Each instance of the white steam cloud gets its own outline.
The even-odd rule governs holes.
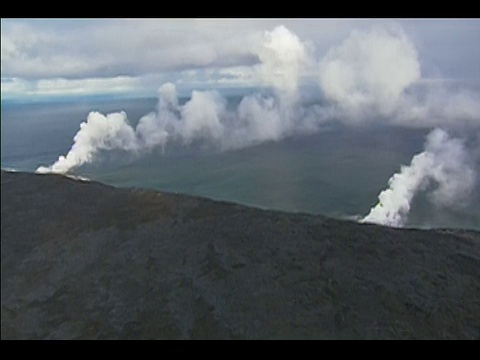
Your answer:
[[[376,29],[368,33],[355,31],[340,45],[331,49],[319,64],[319,72],[320,86],[326,96],[341,108],[349,119],[358,119],[366,110],[371,114],[372,110],[382,115],[391,115],[396,108],[401,97],[406,89],[420,78],[420,67],[417,57],[417,52],[414,46],[402,31]]]
[[[471,126],[480,126],[480,93],[463,89],[450,89],[447,83],[430,83],[421,81],[421,68],[415,46],[403,31],[398,28],[387,29],[377,28],[370,31],[353,31],[348,38],[339,45],[330,49],[319,62],[318,73],[319,85],[326,98],[332,103],[334,117],[347,124],[362,124],[375,121],[396,125],[412,127],[428,127],[460,125]]]
[[[48,167],[40,166],[37,170],[38,173],[66,173],[72,169],[84,164],[92,161],[97,153],[102,150],[109,150],[121,148],[127,150],[136,150],[136,139],[135,134],[128,122],[125,112],[113,113],[105,116],[97,112],[91,112],[88,116],[87,121],[80,125],[80,129],[73,139],[74,143],[71,149],[66,156],[60,156],[58,160],[52,165]]]
[[[400,172],[390,178],[387,189],[380,193],[378,203],[362,221],[397,227],[405,225],[414,197],[420,192],[427,192],[430,200],[436,206],[451,207],[468,198],[476,183],[476,171],[464,141],[459,138],[451,138],[446,131],[435,127],[448,127],[453,125],[459,131],[480,125],[480,96],[473,92],[450,90],[443,87],[421,87],[420,65],[416,48],[403,31],[396,29],[377,29],[367,32],[355,31],[339,45],[330,49],[315,67],[310,44],[302,41],[284,26],[280,26],[269,32],[265,32],[255,51],[260,63],[255,66],[259,79],[273,88],[272,96],[258,93],[245,96],[234,111],[227,109],[227,101],[216,91],[193,91],[189,100],[180,106],[175,85],[167,82],[160,87],[157,110],[141,117],[135,129],[129,122],[124,112],[105,115],[95,112],[90,113],[73,140],[73,144],[66,156],[61,156],[51,167],[40,166],[36,172],[68,173],[82,165],[93,161],[101,151],[120,150],[140,155],[158,148],[165,150],[169,143],[191,144],[197,142],[209,142],[221,150],[241,148],[266,141],[277,141],[296,133],[310,133],[320,130],[325,122],[340,121],[348,125],[359,125],[375,121],[393,125],[435,128],[427,137],[424,151],[414,156],[409,166],[402,166]],[[302,75],[313,71],[327,103],[304,106],[299,91]]]
[[[42,173],[66,173],[86,163],[91,162],[100,151],[116,149],[138,153],[151,151],[158,147],[164,149],[169,141],[179,141],[187,145],[195,141],[208,140],[222,149],[238,148],[268,140],[278,140],[295,131],[294,121],[299,118],[293,115],[298,105],[298,84],[302,69],[308,62],[307,45],[301,42],[298,37],[283,26],[279,26],[270,32],[265,32],[262,43],[258,50],[261,63],[257,66],[260,77],[274,88],[274,96],[268,96],[257,94],[246,96],[235,111],[226,111],[226,100],[216,91],[193,91],[190,100],[180,107],[175,85],[170,83],[163,84],[160,89],[157,112],[152,112],[142,117],[135,129],[130,125],[125,112],[104,115],[94,112],[90,113],[86,122],[82,123],[79,131],[74,138],[74,144],[66,156],[60,156],[57,162],[48,167],[40,166],[36,171]]]
[[[462,140],[449,137],[448,133],[441,129],[437,128],[429,133],[425,145],[425,150],[421,153],[414,156],[409,166],[402,166],[400,172],[392,176],[388,182],[388,188],[380,193],[378,203],[362,221],[396,227],[404,226],[411,207],[412,201],[416,194],[422,191],[429,191],[431,201],[437,206],[450,207],[460,203],[466,203],[475,186],[476,174],[468,152]]]
[[[266,82],[273,85],[276,90],[286,96],[293,97],[297,96],[299,78],[303,68],[309,64],[310,60],[308,53],[309,45],[300,41],[296,35],[283,26],[279,26],[270,32],[265,32],[264,36],[264,40],[258,54],[261,64],[259,69],[260,75]]]

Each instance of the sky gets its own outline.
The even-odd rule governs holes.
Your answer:
[[[379,27],[400,28],[415,46],[421,65],[421,80],[426,81],[464,81],[480,83],[480,20],[476,19],[1,19],[1,99],[31,99],[89,95],[119,95],[156,96],[158,88],[165,82],[173,82],[180,93],[187,93],[193,89],[255,87],[265,85],[265,79],[258,75],[257,66],[262,60],[261,48],[265,33],[280,25],[284,26],[305,44],[311,58],[316,63],[354,31],[367,31]],[[302,83],[318,82],[318,74],[309,66],[300,75]]]

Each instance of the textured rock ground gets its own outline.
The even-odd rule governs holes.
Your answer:
[[[114,339],[123,338],[146,339],[300,339],[382,338],[480,339],[480,232],[448,230],[401,230],[307,215],[267,211],[195,197],[134,189],[118,189],[97,183],[76,181],[62,176],[1,172],[1,339]]]

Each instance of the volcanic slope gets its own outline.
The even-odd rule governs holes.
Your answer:
[[[95,182],[84,182],[58,175],[1,172],[1,339],[358,339],[480,339],[480,233],[473,231],[396,229],[317,216],[264,210],[197,197],[139,189],[115,188]]]

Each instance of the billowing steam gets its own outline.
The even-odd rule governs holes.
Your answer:
[[[367,33],[355,31],[340,45],[331,49],[320,62],[319,69],[320,86],[326,96],[345,112],[344,116],[348,119],[363,119],[362,115],[371,115],[372,111],[384,115],[391,115],[398,105],[401,97],[406,89],[420,78],[420,67],[417,57],[417,52],[414,46],[401,30],[393,30],[375,29]]]
[[[124,112],[105,115],[94,112],[90,113],[86,122],[82,123],[79,131],[74,138],[74,143],[67,156],[60,156],[57,162],[48,167],[40,166],[36,171],[40,173],[66,173],[84,164],[93,161],[99,151],[118,149],[137,153],[148,152],[156,148],[164,148],[169,141],[179,141],[184,144],[189,144],[196,140],[207,140],[222,149],[238,148],[268,140],[278,140],[295,131],[295,109],[298,105],[298,82],[302,68],[308,63],[306,45],[299,40],[297,36],[281,25],[270,32],[265,32],[263,44],[258,49],[261,62],[258,66],[258,71],[262,79],[273,87],[275,95],[269,96],[257,94],[246,96],[235,111],[227,113],[225,100],[217,91],[193,91],[190,100],[180,107],[175,85],[170,83],[163,84],[159,91],[159,100],[157,110],[142,117],[135,130],[130,124]]]
[[[443,206],[447,207],[466,202],[475,185],[476,176],[472,162],[463,142],[459,139],[449,137],[448,133],[441,129],[437,128],[429,133],[425,145],[425,150],[421,153],[414,156],[409,166],[402,166],[400,172],[392,176],[388,182],[388,188],[380,192],[378,203],[362,221],[396,227],[400,227],[404,225],[411,207],[412,201],[416,194],[422,191],[429,191],[431,201],[437,206]]]
[[[99,151],[116,149],[135,150],[137,146],[135,134],[128,122],[125,112],[115,113],[109,114],[105,116],[97,112],[91,112],[88,116],[87,121],[80,125],[80,129],[73,139],[74,143],[71,149],[66,156],[60,156],[58,160],[52,165],[48,167],[40,166],[37,170],[38,173],[46,173],[50,172],[57,173],[65,173],[85,163],[91,162]]]
[[[405,33],[398,29],[377,29],[367,32],[355,31],[339,45],[330,49],[324,57],[315,65],[310,44],[302,41],[282,25],[263,34],[262,41],[253,51],[261,62],[256,67],[258,78],[273,89],[271,95],[257,93],[245,96],[234,111],[227,109],[227,100],[216,91],[193,91],[189,100],[180,106],[175,85],[167,82],[160,87],[157,109],[141,118],[134,129],[124,112],[105,115],[95,112],[90,113],[73,140],[73,145],[66,156],[61,156],[51,167],[40,166],[36,172],[67,173],[84,164],[94,161],[100,151],[121,150],[139,155],[157,149],[165,149],[170,142],[188,145],[198,141],[209,143],[221,150],[241,148],[266,141],[277,141],[296,133],[311,133],[319,130],[326,122],[340,121],[348,125],[359,125],[376,121],[393,125],[425,127],[429,128],[455,126],[457,130],[480,125],[480,97],[476,93],[452,91],[442,87],[421,87],[420,65],[416,49]],[[476,174],[464,142],[458,138],[451,138],[446,131],[436,128],[427,137],[425,151],[414,156],[409,166],[402,166],[400,172],[392,176],[386,189],[380,193],[378,203],[362,221],[398,227],[405,225],[414,197],[420,192],[427,192],[434,206],[452,206],[468,196],[475,184]],[[304,106],[299,91],[302,75],[313,72],[327,103]]]
[[[299,77],[303,68],[310,62],[308,51],[308,45],[301,42],[299,38],[282,25],[269,32],[265,32],[264,37],[264,41],[259,51],[258,55],[261,62],[259,69],[261,77],[268,83],[273,85],[276,90],[280,92],[285,96],[293,97],[297,96]]]

